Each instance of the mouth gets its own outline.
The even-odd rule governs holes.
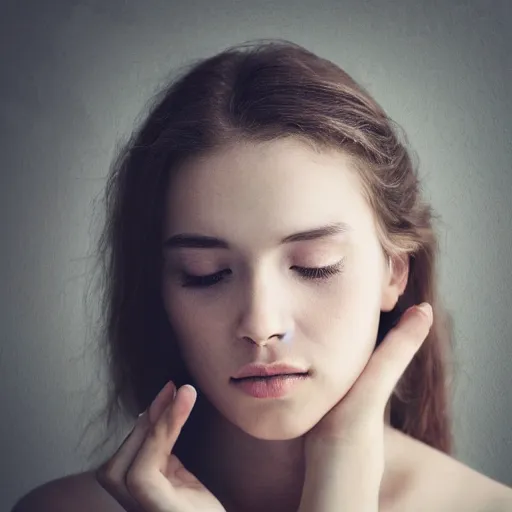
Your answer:
[[[240,368],[231,378],[235,380],[250,377],[264,377],[292,375],[301,374],[305,374],[309,372],[309,368],[300,365],[283,362],[278,362],[276,361],[271,363],[266,363],[256,362],[250,363]]]
[[[231,377],[230,381],[237,382],[247,382],[270,381],[278,379],[286,378],[299,377],[306,377],[310,376],[310,372],[299,372],[295,373],[285,373],[270,375],[264,375],[266,376],[258,375],[237,378]]]
[[[300,389],[310,377],[310,372],[285,373],[281,373],[272,375],[255,375],[236,378],[231,378],[230,380],[235,389],[245,394],[257,399],[283,399],[289,396],[293,396],[294,392]]]

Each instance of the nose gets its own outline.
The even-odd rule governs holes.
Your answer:
[[[290,326],[290,322],[286,320],[287,312],[289,307],[283,295],[278,293],[277,287],[272,285],[267,277],[266,282],[262,279],[257,281],[253,279],[249,286],[246,286],[240,301],[241,310],[236,334],[237,338],[260,346],[266,346],[277,342],[282,339]]]

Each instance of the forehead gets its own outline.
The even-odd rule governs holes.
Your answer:
[[[174,176],[167,192],[164,225],[164,231],[167,235],[182,231],[192,231],[231,239],[235,241],[250,237],[253,242],[261,236],[263,244],[269,237],[278,238],[294,231],[298,231],[332,222],[346,222],[357,230],[372,229],[373,223],[371,210],[364,198],[357,172],[349,156],[338,151],[323,151],[319,154],[303,142],[292,139],[262,143],[242,143],[211,155],[206,158],[191,161]]]

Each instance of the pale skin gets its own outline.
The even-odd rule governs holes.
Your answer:
[[[98,474],[106,489],[130,507],[134,500],[143,503],[144,512],[201,510],[307,512],[366,510],[484,510],[472,495],[465,504],[450,496],[454,476],[449,476],[449,487],[442,492],[438,482],[429,490],[429,473],[440,474],[438,460],[386,425],[383,410],[392,388],[427,335],[432,317],[416,313],[397,326],[373,354],[380,312],[392,310],[407,284],[408,257],[385,258],[379,243],[372,210],[363,197],[357,175],[346,155],[336,152],[318,154],[295,140],[283,140],[261,145],[241,145],[192,163],[181,171],[169,188],[162,242],[175,234],[190,233],[220,238],[228,242],[229,248],[182,248],[165,251],[166,264],[162,284],[162,296],[168,317],[178,335],[185,361],[201,392],[197,402],[195,390],[187,386],[180,389],[173,404],[167,404],[173,389],[165,389],[145,417],[140,418],[131,436]],[[243,364],[276,359],[307,365],[315,375],[290,396],[279,400],[258,400],[241,394],[229,384],[229,377]],[[202,407],[205,425],[194,449],[199,459],[184,463],[195,472],[172,473],[176,459],[168,455],[192,407]],[[344,232],[312,240],[278,244],[287,235],[335,222],[343,222],[350,228]],[[209,288],[183,288],[179,272],[205,276],[228,269],[222,281]],[[343,272],[324,280],[306,280],[297,269],[335,264],[343,259]],[[274,335],[293,330],[293,342],[284,344]],[[470,487],[486,497],[480,480],[471,479]],[[408,494],[405,484],[411,481],[426,487]],[[425,474],[413,480],[420,467]],[[127,476],[128,485],[118,484]]]
[[[162,298],[170,321],[178,335],[185,362],[199,389],[184,385],[173,400],[173,383],[163,389],[115,454],[95,473],[104,490],[125,510],[144,512],[224,511],[233,512],[328,512],[333,511],[440,512],[459,510],[474,512],[512,510],[512,492],[389,427],[383,410],[394,386],[428,334],[432,320],[431,309],[411,311],[374,351],[380,312],[392,310],[407,286],[408,258],[403,255],[386,258],[379,243],[372,210],[363,197],[357,175],[346,155],[336,152],[317,154],[299,141],[283,140],[261,145],[240,145],[191,163],[176,176],[168,192],[163,241],[176,234],[191,233],[224,239],[229,248],[182,248],[165,251],[166,266],[162,282]],[[278,359],[308,366],[313,376],[287,397],[277,400],[260,400],[244,395],[229,384],[229,377],[246,363]],[[182,468],[172,449],[192,409],[201,411],[205,426],[195,446],[196,459],[185,460]],[[281,239],[293,233],[343,221],[349,229],[323,238],[280,244]],[[182,287],[181,271],[200,276],[225,271],[220,282],[209,288]],[[298,270],[333,265],[342,261],[344,270],[325,279],[306,279]],[[292,330],[293,340],[285,344],[274,335]],[[84,490],[97,495],[96,488],[84,480]]]
[[[317,424],[330,425],[332,416],[325,416],[348,392],[363,371],[373,351],[380,311],[391,311],[405,287],[409,261],[404,257],[388,264],[378,243],[372,212],[362,196],[357,179],[348,159],[338,153],[320,155],[291,139],[262,146],[246,145],[190,165],[170,188],[164,238],[180,233],[199,233],[229,240],[230,250],[182,248],[167,256],[169,266],[162,285],[163,300],[174,328],[181,336],[187,364],[213,408],[210,418],[212,440],[204,446],[204,458],[212,457],[209,447],[217,446],[215,475],[201,474],[233,508],[247,510],[250,502],[257,509],[295,510],[301,501],[306,464],[304,447],[305,433],[324,432]],[[240,365],[268,357],[309,364],[317,371],[315,380],[287,400],[256,402],[230,389],[226,380]],[[232,273],[230,281],[205,290],[182,288],[175,276],[176,269],[183,268],[190,274],[206,275],[229,267]],[[351,230],[334,236],[277,246],[275,241],[289,234],[342,220]],[[406,349],[376,388],[381,389],[380,400],[369,413],[378,418],[376,429],[381,431],[390,380],[399,378],[413,352]],[[328,280],[305,281],[288,269],[296,267],[318,267],[335,264],[343,257],[345,272]],[[269,338],[292,327],[295,339],[288,348]],[[185,387],[178,406],[187,410],[193,400],[193,391]],[[379,490],[381,460],[371,485]],[[407,348],[417,350],[416,338],[408,343]],[[169,450],[169,442],[159,438],[162,448]],[[415,337],[427,336],[421,327]],[[245,337],[255,340],[254,344],[239,340]]]
[[[384,409],[394,386],[427,335],[432,321],[432,309],[428,303],[407,310],[398,326],[391,331],[373,355],[362,374],[347,394],[305,437],[306,476],[298,512],[328,512],[342,509],[348,512],[377,512],[379,508],[379,496],[385,461],[384,443],[389,427],[384,424]],[[140,417],[132,432],[117,452],[98,472],[99,481],[126,510],[152,512],[225,511],[224,507],[215,497],[179,460],[172,452],[176,440],[196,401],[196,390],[190,385],[181,386],[178,392],[171,381],[157,396],[147,412]]]

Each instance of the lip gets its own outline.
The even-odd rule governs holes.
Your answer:
[[[302,374],[308,373],[308,369],[303,367],[281,362],[275,362],[270,364],[256,363],[251,363],[240,368],[231,378],[235,380],[248,377],[269,376],[279,375]]]
[[[254,398],[261,399],[276,399],[283,398],[293,393],[294,390],[299,387],[301,382],[305,382],[310,378],[309,374],[293,375],[283,375],[259,377],[245,378],[231,381],[231,384],[244,393]]]

